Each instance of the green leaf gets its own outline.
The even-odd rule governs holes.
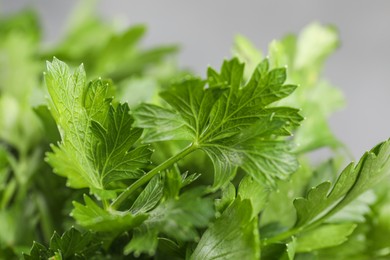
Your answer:
[[[298,69],[315,65],[319,65],[323,63],[324,59],[338,47],[339,43],[338,35],[335,27],[329,26],[322,26],[317,23],[313,23],[306,27],[300,35],[299,39],[297,43],[297,52],[294,65]]]
[[[154,255],[157,247],[158,245],[158,229],[153,227],[149,227],[148,225],[142,225],[141,227],[134,229],[133,236],[130,242],[131,243],[128,243],[124,249],[124,254],[127,255],[131,253],[132,253],[137,257],[144,253],[151,255]]]
[[[288,243],[286,247],[288,248],[286,250],[287,254],[288,260],[294,260],[297,249],[297,240],[294,236],[291,241]]]
[[[260,254],[259,235],[257,229],[257,218],[252,218],[252,208],[251,203],[248,199],[242,200],[238,197],[208,229],[204,233],[190,259],[260,259]]]
[[[371,213],[372,209],[371,208],[373,204],[377,201],[377,197],[373,190],[369,190],[358,197],[328,219],[327,222],[332,223],[350,222],[359,223],[366,223],[366,216]]]
[[[269,232],[273,233],[294,225],[296,218],[296,214],[294,206],[292,202],[296,197],[302,196],[306,192],[308,183],[311,178],[313,173],[311,167],[309,167],[307,162],[301,160],[299,169],[292,175],[290,179],[286,181],[280,180],[277,184],[277,189],[270,192],[267,205],[261,213],[261,217],[260,222],[261,226],[270,227],[276,226],[279,228],[273,228],[266,230]],[[267,237],[268,235],[266,231],[262,230],[262,237]],[[314,186],[312,185],[308,187]]]
[[[206,153],[213,162],[215,171],[214,180],[214,189],[220,188],[230,181],[234,175],[236,167],[240,166],[250,174],[255,179],[260,182],[266,180],[273,183],[275,177],[284,179],[297,169],[297,163],[294,156],[289,152],[291,148],[287,141],[276,138],[278,136],[290,135],[290,130],[297,126],[302,119],[296,109],[284,107],[272,107],[272,103],[285,97],[292,93],[296,87],[292,85],[283,85],[286,78],[286,70],[280,68],[269,70],[269,65],[267,59],[259,64],[250,80],[242,87],[244,66],[236,59],[224,62],[220,73],[209,68],[207,82],[196,79],[188,79],[175,84],[169,89],[160,94],[171,108],[164,108],[153,105],[142,105],[135,111],[136,125],[148,129],[144,141],[159,141],[184,139],[192,142]]]
[[[265,207],[270,193],[270,188],[268,187],[264,184],[254,181],[251,177],[247,176],[245,176],[241,181],[239,185],[238,192],[238,194],[243,200],[246,199],[250,200],[252,205],[253,217],[257,216]]]
[[[329,224],[323,225],[311,231],[305,233],[298,237],[296,243],[296,252],[309,252],[320,249],[339,245],[347,241],[349,235],[353,232],[357,225],[352,223],[345,223],[341,224]]]
[[[235,184],[229,183],[221,190],[221,198],[215,200],[215,204],[217,211],[221,213],[229,206],[233,203],[236,197],[236,189],[234,185]]]
[[[113,79],[115,82],[120,83],[136,75],[150,74],[150,68],[160,70],[159,65],[169,56],[177,52],[177,46],[171,45],[165,45],[144,49],[139,46],[141,41],[145,34],[147,29],[145,25],[140,24],[129,27],[119,31],[115,23],[107,23],[101,19],[93,12],[94,8],[94,1],[86,1],[72,16],[70,20],[72,23],[67,33],[61,43],[52,50],[44,54],[45,58],[50,58],[54,56],[73,64],[77,64],[84,62],[90,74],[95,77],[102,76]],[[153,74],[152,78],[156,77]]]
[[[60,252],[61,256],[65,259],[77,255],[81,257],[87,257],[99,250],[102,246],[102,242],[99,242],[96,238],[93,233],[89,232],[82,233],[74,228],[73,227],[67,231],[60,237],[55,231],[52,237],[50,243],[50,249],[56,251]]]
[[[288,66],[288,75],[287,82],[299,85],[299,87],[293,94],[278,102],[278,105],[283,105],[302,108],[301,113],[305,118],[300,127],[295,131],[294,138],[297,145],[296,152],[302,153],[314,150],[325,146],[335,149],[343,147],[340,141],[334,136],[328,123],[328,119],[331,114],[344,106],[344,100],[341,91],[321,77],[325,59],[334,52],[339,45],[339,39],[337,31],[334,27],[327,25],[321,25],[317,23],[312,23],[304,28],[299,35],[288,35],[279,40],[272,41],[269,48],[270,63],[274,66],[279,67],[284,66]],[[234,54],[242,61],[249,65],[245,71],[245,79],[249,79],[253,64],[259,62],[259,56],[249,40],[241,36],[236,39],[235,43]]]
[[[184,193],[176,200],[168,200],[160,205],[150,213],[150,217],[145,224],[151,224],[158,225],[162,232],[181,240],[194,240],[198,235],[195,229],[197,227],[205,227],[209,222],[210,218],[212,218],[214,214],[212,201],[210,199],[201,197],[203,190],[199,188],[198,189],[194,189]]]
[[[324,182],[309,191],[306,198],[298,198],[293,202],[297,212],[297,220],[295,226],[298,227],[308,224],[316,220],[322,215],[321,219],[332,215],[340,210],[355,199],[368,190],[372,188],[390,175],[390,139],[376,146],[370,151],[363,155],[359,162],[356,166],[352,163],[343,170],[336,182],[331,189],[331,182]]]
[[[292,35],[287,36],[280,41],[274,41],[270,46],[270,58],[273,64],[280,66],[285,65],[289,66],[289,75],[288,80],[300,86],[295,93],[281,102],[284,105],[300,107],[305,118],[300,127],[295,134],[295,141],[298,146],[296,151],[301,153],[327,146],[333,149],[342,147],[341,143],[333,134],[328,123],[328,119],[331,114],[344,106],[344,100],[341,91],[321,77],[323,65],[325,60],[339,46],[338,33],[332,26],[324,26],[317,23],[313,23],[304,28],[298,36]]]
[[[178,48],[174,45],[160,46],[144,50],[137,46],[146,32],[146,26],[141,24],[139,25],[135,25],[120,33],[112,35],[104,46],[95,53],[95,62],[91,63],[95,75],[104,75],[118,82],[131,76],[144,73],[147,71],[148,67],[154,67],[166,57],[177,52]]]
[[[135,201],[130,209],[130,211],[134,214],[141,213],[145,213],[149,211],[155,207],[159,202],[163,195],[163,191],[164,187],[160,178],[160,176],[155,176],[148,184]]]
[[[297,164],[294,157],[289,152],[290,146],[284,141],[275,141],[271,135],[280,135],[289,134],[288,127],[298,125],[301,119],[296,110],[290,108],[274,107],[266,107],[271,103],[288,95],[294,90],[296,86],[283,85],[286,76],[284,69],[276,69],[269,71],[267,59],[259,64],[248,83],[241,88],[243,66],[235,59],[224,63],[220,75],[209,68],[208,79],[210,85],[226,84],[230,86],[214,107],[210,119],[210,126],[204,142],[203,149],[214,162],[216,170],[214,186],[223,185],[224,179],[228,179],[233,166],[241,166],[256,180],[261,182],[265,179],[273,183],[274,177],[283,178],[296,170]],[[276,163],[276,153],[284,159]]]
[[[102,242],[98,240],[94,234],[90,232],[82,233],[73,227],[65,232],[62,236],[58,235],[55,231],[51,239],[49,248],[47,248],[40,243],[34,242],[29,254],[30,255],[24,254],[24,259],[28,260],[47,259],[89,259],[92,257],[101,256],[102,246]]]
[[[138,255],[141,253],[146,253],[153,255],[158,244],[157,242],[158,234],[163,234],[181,241],[194,241],[199,237],[196,228],[206,227],[208,224],[210,219],[214,216],[213,205],[212,201],[207,198],[202,198],[203,189],[197,188],[184,193],[177,199],[169,199],[159,204],[156,208],[149,212],[148,211],[149,217],[140,227],[135,228],[133,238],[124,250],[126,254],[134,253]]]
[[[87,84],[84,70],[81,65],[73,74],[66,65],[55,58],[52,63],[48,63],[48,71],[45,77],[47,86],[51,97],[50,110],[60,130],[62,140],[58,147],[52,146],[53,152],[47,155],[47,160],[53,166],[55,173],[68,178],[68,183],[71,187],[78,188],[88,187],[96,194],[104,198],[110,198],[115,197],[115,192],[107,190],[110,183],[117,180],[128,179],[135,179],[143,175],[142,168],[148,165],[151,152],[145,145],[134,147],[135,143],[142,133],[142,129],[132,128],[133,120],[129,113],[129,107],[125,104],[120,104],[116,106],[110,104],[111,100],[108,96],[110,84],[101,80],[93,81]]]
[[[107,123],[107,130],[99,122],[93,121],[91,122],[92,132],[99,141],[95,154],[95,161],[100,162],[99,172],[103,182],[107,184],[115,180],[128,179],[134,179],[142,176],[143,172],[141,168],[149,164],[149,159],[152,152],[147,145],[139,146],[133,149],[131,149],[142,133],[141,129],[131,128],[133,121],[132,117],[129,114],[129,109],[127,104],[121,104],[115,109],[111,106],[108,114]]]
[[[185,177],[184,175],[187,175],[187,172],[183,174],[183,178],[182,176],[181,176],[179,167],[176,164],[172,169],[168,170],[164,175],[164,198],[169,199],[176,199],[179,195],[180,190],[182,187],[184,180],[185,182]]]
[[[84,195],[85,205],[81,204],[77,202],[73,202],[74,208],[71,214],[74,217],[78,224],[84,227],[95,231],[112,232],[121,232],[129,230],[140,225],[147,218],[147,214],[133,214],[129,212],[107,211],[98,206],[93,200],[86,195]]]
[[[23,254],[25,260],[35,260],[40,259],[38,260],[45,259],[49,259],[53,254],[52,252],[43,245],[37,242],[33,242],[33,245],[30,251],[29,255],[25,254]]]
[[[149,129],[145,132],[144,138],[145,142],[149,142],[151,143],[159,141],[168,141],[174,139],[183,140],[187,140],[191,138],[191,135],[182,119],[177,115],[174,111],[151,104],[142,104],[142,105],[134,109],[133,114],[136,121],[135,124],[140,127]]]

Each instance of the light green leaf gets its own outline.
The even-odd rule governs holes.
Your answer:
[[[182,184],[185,179],[183,181],[184,175],[183,177],[181,176],[179,167],[176,164],[173,168],[165,172],[164,176],[163,174],[164,180],[164,198],[167,199],[174,199],[178,198],[181,187],[182,189]],[[183,174],[186,175],[187,173]]]
[[[350,222],[359,223],[366,223],[366,216],[372,212],[372,205],[377,201],[377,197],[373,190],[369,190],[358,197],[328,219],[327,222],[332,223]]]
[[[297,249],[297,239],[294,237],[292,237],[292,240],[286,245],[287,249],[286,249],[288,260],[294,260]]]
[[[156,249],[158,245],[158,229],[153,227],[149,227],[148,225],[142,225],[141,227],[134,229],[133,236],[130,242],[125,246],[124,250],[124,254],[127,255],[131,253],[132,253],[137,257],[141,255],[143,253],[145,253],[151,256],[155,254]]]
[[[271,189],[264,184],[254,181],[251,177],[247,176],[245,176],[241,181],[239,185],[238,192],[238,194],[243,200],[246,199],[250,200],[252,205],[253,217],[257,216],[264,208],[268,200],[268,199]]]
[[[84,194],[85,205],[81,204],[77,202],[73,201],[74,208],[71,214],[75,219],[77,223],[85,228],[90,229],[95,231],[112,232],[121,232],[129,230],[140,225],[147,218],[147,214],[133,214],[129,212],[107,211],[98,206],[91,198]]]
[[[110,104],[112,98],[108,99],[110,84],[101,80],[92,81],[87,85],[85,72],[82,66],[72,73],[67,65],[54,58],[53,63],[48,63],[48,71],[45,77],[47,86],[51,97],[50,110],[60,130],[62,141],[58,147],[52,145],[53,153],[47,154],[47,160],[53,166],[55,173],[68,178],[68,183],[71,187],[78,188],[89,187],[91,191],[103,198],[115,198],[115,192],[107,190],[110,183],[117,180],[139,178],[143,173],[142,168],[149,164],[149,160],[151,153],[147,146],[134,146],[137,140],[142,135],[142,130],[132,127],[133,119],[130,115],[128,106],[124,104],[115,105]]]
[[[216,199],[215,201],[215,205],[218,212],[222,213],[225,209],[233,203],[236,197],[236,189],[234,185],[235,184],[229,183],[221,190],[221,195],[220,199]]]
[[[206,259],[260,259],[260,254],[259,235],[257,229],[257,218],[252,218],[252,208],[251,203],[248,199],[242,200],[238,197],[208,229],[204,233],[190,259]]]
[[[300,127],[295,134],[295,141],[299,147],[295,150],[301,153],[314,150],[326,146],[335,149],[343,146],[332,132],[328,124],[328,119],[331,114],[344,106],[344,100],[341,91],[325,80],[321,78],[321,73],[325,59],[338,47],[339,43],[337,31],[332,26],[323,26],[317,23],[313,23],[302,30],[298,36],[292,35],[286,37],[279,41],[274,42],[269,46],[272,63],[280,66],[285,65],[289,66],[289,74],[288,81],[301,85],[294,94],[280,102],[285,105],[300,107],[305,118]]]
[[[347,241],[349,235],[353,232],[357,225],[352,223],[345,223],[341,224],[329,224],[323,225],[315,229],[305,233],[298,237],[296,243],[296,252],[309,252],[320,249],[339,245]]]
[[[19,153],[26,154],[41,140],[42,132],[41,126],[38,118],[29,105],[25,100],[17,98],[7,94],[0,94],[0,138],[17,149]]]
[[[293,202],[297,212],[297,221],[295,226],[298,227],[311,223],[321,216],[323,218],[334,214],[339,211],[359,196],[379,183],[390,175],[390,139],[376,146],[370,151],[363,155],[359,162],[356,166],[352,163],[343,170],[336,182],[331,189],[331,182],[324,182],[309,191],[306,198],[298,198]]]
[[[164,187],[160,178],[160,176],[155,176],[148,184],[135,201],[131,207],[130,210],[133,214],[140,213],[145,213],[149,211],[155,207],[163,196],[163,191]]]
[[[298,146],[295,151],[301,153],[311,151],[322,147],[327,146],[333,149],[343,147],[341,143],[333,134],[328,124],[328,118],[331,114],[344,106],[344,100],[341,91],[322,78],[322,70],[325,60],[339,45],[338,34],[334,27],[330,26],[313,23],[304,28],[300,34],[296,35],[288,35],[281,39],[273,41],[269,46],[270,64],[275,67],[280,67],[284,66],[288,67],[288,76],[286,82],[299,85],[299,87],[293,94],[278,102],[278,105],[283,105],[301,108],[301,113],[305,119],[295,133],[295,142]],[[240,60],[244,61],[252,67],[251,64],[259,62],[256,51],[251,43],[245,38],[239,37],[236,41],[236,45],[234,53]],[[245,69],[245,79],[249,79],[250,73],[253,69]]]
[[[321,64],[324,60],[339,44],[338,34],[335,27],[329,26],[323,26],[317,23],[312,23],[303,30],[300,35],[297,44],[297,51],[294,65],[296,69],[300,69],[309,67],[314,65]]]

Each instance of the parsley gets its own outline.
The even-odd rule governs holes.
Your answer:
[[[321,76],[325,60],[339,44],[337,32],[334,27],[312,24],[305,28],[300,35],[290,35],[271,43],[268,58],[243,36],[237,36],[233,50],[233,57],[224,61],[219,69],[208,68],[205,79],[182,71],[164,59],[176,51],[175,46],[160,46],[150,49],[141,49],[138,44],[146,30],[141,24],[118,32],[92,15],[87,4],[78,11],[91,14],[74,23],[63,41],[51,49],[40,49],[38,18],[30,11],[0,21],[0,54],[10,58],[0,60],[0,229],[0,258],[51,259],[246,259],[300,259],[305,257],[323,259],[369,259],[390,257],[390,217],[389,210],[390,140],[382,142],[364,154],[358,162],[343,166],[347,151],[339,139],[333,135],[327,122],[330,115],[344,104],[341,92]],[[308,158],[309,152],[325,147],[330,148],[336,156],[318,165],[311,164]],[[40,76],[45,59],[49,59],[42,82]],[[40,98],[34,103],[28,98],[31,93]],[[9,28],[18,28],[18,34]]]

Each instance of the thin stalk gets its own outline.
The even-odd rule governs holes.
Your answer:
[[[305,228],[301,227],[299,228],[293,228],[291,229],[281,233],[275,236],[270,238],[266,238],[261,241],[261,245],[264,246],[285,240],[296,234],[300,232]]]
[[[103,199],[102,202],[104,209],[107,209],[110,205],[109,206],[109,201],[107,199]]]
[[[119,208],[122,203],[134,192],[139,188],[145,184],[156,175],[160,173],[162,171],[168,168],[178,161],[180,160],[197,149],[198,149],[198,146],[192,143],[188,146],[178,153],[151,170],[136,181],[132,184],[125,190],[111,203],[110,207],[111,209],[115,209]]]

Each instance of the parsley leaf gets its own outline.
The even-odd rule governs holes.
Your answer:
[[[45,259],[87,259],[92,257],[101,256],[102,247],[102,243],[96,239],[93,233],[89,232],[82,233],[73,227],[68,230],[61,236],[55,231],[50,241],[50,245],[47,249],[44,245],[36,242],[35,241],[30,251],[29,255],[24,254],[24,259],[28,260]]]
[[[305,198],[298,198],[294,200],[294,206],[296,210],[296,221],[294,226],[290,229],[271,238],[264,238],[263,243],[267,245],[289,238],[293,235],[300,234],[310,236],[311,232],[318,232],[331,237],[333,233],[337,233],[339,237],[333,241],[341,241],[352,232],[355,227],[346,222],[344,226],[330,226],[326,227],[323,223],[339,212],[365,192],[377,185],[388,178],[390,173],[390,139],[379,144],[370,151],[365,153],[357,164],[351,163],[342,171],[332,188],[331,182],[326,181],[311,189]],[[335,242],[334,246],[342,242]],[[318,246],[321,248],[322,241]],[[313,249],[316,245],[312,243]],[[329,232],[326,230],[329,227]]]
[[[135,227],[141,224],[148,216],[144,214],[140,214],[134,215],[129,212],[107,211],[98,206],[93,200],[86,195],[84,195],[85,206],[77,202],[73,202],[74,208],[71,214],[81,226],[95,231],[112,232],[116,232],[125,231]]]
[[[252,207],[250,201],[246,199],[242,200],[239,196],[208,229],[204,233],[190,259],[260,259],[260,254],[259,239],[257,229],[257,218],[252,218]]]
[[[353,232],[357,225],[353,223],[343,223],[341,224],[330,224],[324,225],[311,231],[305,233],[297,238],[296,243],[296,252],[309,252],[323,248],[331,247],[339,245],[347,241],[349,235]]]
[[[379,183],[384,179],[389,176],[390,170],[390,140],[389,140],[378,145],[364,155],[356,166],[352,163],[347,166],[342,172],[330,191],[331,182],[324,182],[309,191],[307,198],[299,198],[294,201],[294,205],[297,211],[297,221],[295,226],[298,227],[308,224],[319,219],[317,218],[326,212],[326,217],[335,213],[344,207],[359,196]]]
[[[299,35],[288,35],[279,40],[274,40],[269,46],[270,63],[274,66],[288,66],[288,76],[287,81],[295,84],[299,84],[299,88],[291,95],[277,103],[283,105],[302,108],[301,113],[305,118],[300,127],[294,133],[294,140],[298,147],[294,148],[296,152],[302,153],[314,150],[326,146],[335,149],[343,146],[339,140],[333,134],[327,122],[330,115],[337,110],[344,106],[344,100],[341,91],[322,77],[322,71],[326,58],[339,46],[339,42],[337,30],[332,26],[324,26],[317,23],[313,23],[304,28]],[[233,50],[233,54],[252,68],[254,64],[260,62],[263,55],[253,47],[250,41],[242,36],[235,38],[235,44]],[[250,72],[247,68],[244,73],[247,80]]]
[[[108,97],[110,84],[99,79],[86,84],[86,76],[82,65],[73,72],[61,61],[54,59],[52,63],[48,63],[48,71],[45,77],[47,86],[51,97],[50,110],[60,130],[62,141],[58,146],[52,146],[53,152],[47,155],[48,162],[52,165],[56,173],[68,178],[68,185],[75,188],[89,187],[94,193],[102,197],[110,198],[115,197],[115,191],[109,191],[109,184],[117,180],[138,178],[143,174],[142,167],[148,165],[151,152],[146,145],[134,147],[143,130],[132,127],[133,120],[129,113],[129,107],[125,104],[120,104],[115,106]]]
[[[272,103],[285,97],[292,93],[297,88],[293,85],[283,85],[286,78],[286,71],[282,68],[269,70],[269,64],[266,59],[258,65],[250,80],[242,86],[244,66],[236,59],[224,62],[220,73],[210,68],[208,72],[207,80],[193,79],[188,79],[175,84],[169,89],[159,94],[169,106],[168,108],[144,104],[133,111],[137,126],[148,129],[144,137],[145,142],[172,140],[190,140],[195,147],[204,151],[212,161],[215,169],[214,182],[214,189],[225,186],[234,175],[236,167],[241,167],[259,182],[267,181],[274,184],[274,177],[284,179],[297,169],[297,163],[294,156],[290,153],[291,147],[288,142],[282,136],[290,135],[290,130],[297,126],[302,119],[297,109],[285,107],[273,107]]]
[[[129,244],[125,247],[125,253],[128,254],[133,252],[137,255],[143,253],[147,253],[153,256],[158,244],[158,234],[162,233],[178,241],[192,241],[198,239],[198,233],[196,228],[206,227],[214,214],[212,201],[208,198],[203,198],[201,197],[205,190],[199,188],[198,188],[182,193],[179,198],[171,198],[161,203],[154,209],[148,212],[149,216],[141,226],[135,228],[133,237]]]

